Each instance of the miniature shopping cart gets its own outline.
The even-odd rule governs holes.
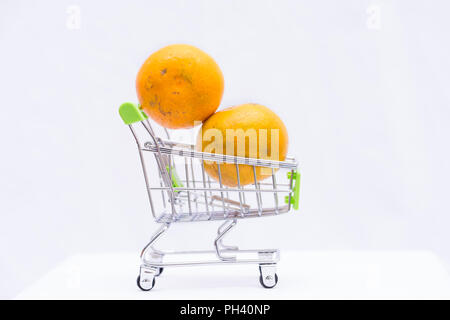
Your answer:
[[[259,264],[261,286],[272,289],[277,283],[276,264],[279,260],[279,249],[242,250],[235,246],[226,245],[222,242],[224,237],[236,224],[239,219],[255,218],[278,215],[289,212],[291,208],[298,209],[299,201],[300,174],[297,170],[297,163],[294,158],[288,158],[284,161],[273,161],[201,152],[196,151],[193,145],[171,141],[167,129],[159,128],[162,134],[157,134],[146,115],[136,104],[124,103],[119,107],[119,112],[124,122],[129,126],[137,144],[152,215],[156,222],[161,224],[141,253],[141,264],[137,284],[141,290],[148,291],[154,287],[156,277],[160,275],[165,267],[240,263]],[[155,243],[168,230],[172,223],[195,222],[201,221],[221,221],[214,243],[214,250],[204,251],[163,251],[155,248]],[[227,187],[222,184],[221,167],[224,163],[236,166],[237,187]],[[253,185],[240,186],[239,165],[247,165],[253,167],[254,179]],[[205,161],[216,163],[218,171],[218,181],[211,179],[205,172]],[[256,167],[268,169],[268,179],[257,181]]]

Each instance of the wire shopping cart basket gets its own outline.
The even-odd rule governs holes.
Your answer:
[[[291,208],[298,209],[299,201],[300,174],[297,170],[296,159],[288,157],[283,161],[275,161],[202,152],[197,151],[193,145],[171,141],[168,131],[164,129],[166,140],[156,134],[147,116],[135,103],[123,103],[118,110],[123,121],[128,125],[137,144],[152,215],[155,221],[161,225],[141,252],[141,264],[137,284],[140,289],[148,291],[154,287],[156,277],[160,275],[165,267],[240,263],[259,264],[261,286],[272,289],[277,283],[276,265],[279,260],[279,249],[265,249],[243,250],[235,246],[226,245],[222,242],[224,237],[236,224],[239,219],[255,218],[278,215],[289,212]],[[168,230],[172,223],[199,221],[221,221],[213,245],[214,250],[200,251],[163,251],[155,248],[155,243]],[[222,184],[221,167],[225,164],[236,165],[237,187],[229,187]],[[254,176],[254,183],[250,185],[240,186],[240,165],[252,166]],[[217,165],[218,173],[218,181],[211,179],[205,172],[205,161]],[[258,182],[256,172],[257,168],[263,168],[269,172],[267,179]],[[192,256],[200,257],[193,260]]]

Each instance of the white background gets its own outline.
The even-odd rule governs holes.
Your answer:
[[[450,265],[449,204],[448,195],[450,176],[449,154],[450,50],[448,39],[450,4],[446,1],[323,1],[122,1],[2,1],[0,5],[1,164],[0,169],[0,298],[10,298],[66,256],[77,252],[139,251],[155,227],[151,219],[138,157],[131,135],[118,116],[117,108],[123,101],[135,101],[135,76],[140,66],[151,52],[170,43],[188,43],[199,47],[214,57],[225,75],[225,92],[221,107],[247,102],[258,102],[271,108],[284,120],[290,135],[289,151],[302,162],[301,211],[268,220],[243,221],[230,238],[244,247],[259,245],[295,250],[432,250]],[[168,247],[210,247],[215,224],[201,223],[177,227],[163,242]]]

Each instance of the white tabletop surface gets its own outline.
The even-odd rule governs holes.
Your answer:
[[[279,278],[278,286],[270,290],[260,287],[258,269],[256,265],[215,265],[211,266],[166,268],[161,276],[156,279],[156,284],[152,291],[142,292],[135,286],[139,267],[138,253],[92,254],[71,256],[19,294],[16,299],[417,299],[450,299],[450,278],[437,256],[430,252],[398,251],[384,252],[350,251],[318,251],[316,252],[282,252],[277,271]]]

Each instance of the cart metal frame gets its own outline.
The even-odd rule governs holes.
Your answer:
[[[279,249],[265,249],[243,250],[235,246],[225,245],[222,240],[236,225],[239,219],[254,218],[277,215],[288,212],[293,208],[298,209],[299,202],[300,174],[297,169],[298,165],[294,158],[288,157],[283,161],[278,161],[223,155],[196,151],[193,145],[171,141],[169,133],[165,128],[166,140],[157,136],[147,116],[137,104],[125,103],[118,108],[122,119],[129,127],[136,142],[139,154],[152,215],[155,221],[161,225],[141,252],[141,264],[137,284],[140,289],[148,291],[154,287],[156,278],[167,267],[225,264],[259,264],[260,282],[264,288],[273,288],[277,283],[276,265],[280,258]],[[199,221],[222,221],[213,244],[214,250],[176,251],[164,251],[155,248],[155,244],[168,230],[172,223]],[[236,165],[237,187],[227,187],[222,184],[221,167],[224,163]],[[159,186],[152,185],[145,155],[148,153],[153,154],[157,166]],[[248,186],[240,186],[240,168],[243,164],[253,167],[254,183]],[[215,162],[218,168],[219,180],[214,182],[205,172],[205,161]],[[256,167],[264,167],[271,171],[271,182],[262,182],[257,180]],[[141,124],[151,140],[146,141],[138,134],[135,125]],[[155,207],[155,194],[161,197],[164,208],[160,213]],[[281,170],[287,171],[287,183],[276,183]],[[273,194],[273,206],[266,206],[263,200],[267,194]],[[200,178],[196,177],[194,167],[195,161],[200,162],[201,170]],[[175,157],[182,159],[184,169],[177,168]],[[247,202],[249,195],[254,195],[256,199],[256,206]],[[285,194],[284,204],[280,204],[279,194]],[[187,259],[193,256],[201,256],[201,259]],[[182,171],[184,178],[178,176]],[[232,198],[237,195],[237,201]]]

